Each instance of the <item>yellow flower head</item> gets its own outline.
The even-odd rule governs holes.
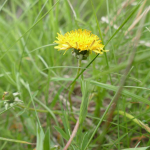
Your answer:
[[[101,44],[101,41],[98,36],[91,33],[91,31],[79,29],[78,30],[67,32],[67,33],[63,35],[58,33],[58,36],[56,41],[54,42],[58,44],[58,46],[55,46],[56,49],[61,50],[67,50],[71,48],[75,48],[74,49],[79,51],[79,53],[82,52],[88,51],[90,54],[93,50],[95,53],[104,54],[102,53],[106,51],[102,49],[105,47],[103,46],[105,45]]]

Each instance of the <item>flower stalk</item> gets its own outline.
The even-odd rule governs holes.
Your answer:
[[[73,112],[72,105],[72,103],[71,96],[75,87],[76,82],[74,82],[71,86],[71,87],[68,94],[68,99],[70,104],[70,108],[71,112]],[[81,68],[81,61],[83,60],[79,59],[78,60],[78,68],[77,72],[76,77],[79,75]]]

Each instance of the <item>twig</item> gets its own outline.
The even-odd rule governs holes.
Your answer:
[[[128,29],[125,33],[126,36],[127,34],[127,33],[135,27],[135,26],[141,19],[142,18],[147,15],[147,14],[150,10],[150,5],[149,8],[148,6],[146,10],[145,8],[145,11],[138,17],[136,19]]]
[[[121,8],[117,11],[117,14],[110,23],[111,27],[112,26],[114,22],[115,22],[117,18],[120,14],[123,9],[135,1],[135,0],[130,1],[128,0],[127,1],[123,3]],[[108,31],[109,29],[109,25],[105,30],[105,35]]]
[[[136,15],[136,19],[139,17],[142,12],[145,5],[147,1],[148,0],[144,0],[144,1],[138,12],[137,17]]]
[[[79,126],[79,119],[78,119],[72,133],[69,140],[63,150],[67,150],[71,143],[74,137],[75,136]]]
[[[67,0],[72,11],[75,18],[77,18],[76,12],[75,11],[70,1],[68,0]]]
[[[73,110],[72,109],[72,105],[71,94],[72,94],[75,87],[76,82],[74,82],[71,86],[68,94],[68,98],[70,105],[71,113]],[[78,60],[78,68],[77,72],[76,77],[79,75],[81,67],[81,60]]]

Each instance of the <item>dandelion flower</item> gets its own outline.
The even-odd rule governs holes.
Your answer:
[[[79,29],[78,30],[67,32],[67,33],[63,35],[58,33],[58,36],[56,41],[54,42],[58,44],[58,46],[55,46],[56,49],[61,50],[66,50],[66,51],[71,48],[75,49],[74,50],[74,53],[78,55],[80,54],[84,55],[87,54],[92,53],[92,51],[99,54],[104,54],[102,53],[107,51],[102,49],[105,47],[103,46],[105,45],[101,44],[101,41],[98,36],[91,33],[91,31]]]

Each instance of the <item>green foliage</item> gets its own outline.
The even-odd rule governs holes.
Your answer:
[[[45,134],[43,145],[43,150],[50,150],[51,149],[50,142],[50,129],[48,128]]]
[[[82,91],[82,101],[80,107],[79,122],[81,124],[82,124],[86,117],[87,113],[87,109],[89,102],[89,95],[90,93],[89,89],[89,85],[85,82],[83,80],[81,85]]]
[[[50,131],[49,127],[44,135],[44,133],[43,129],[41,127],[37,126],[37,141],[36,150],[51,150],[51,145],[50,141],[51,143],[50,138]]]
[[[0,131],[1,135],[0,140],[0,150],[22,150],[26,149],[31,150],[59,150],[63,149],[69,139],[78,118],[80,121],[80,126],[69,148],[71,150],[100,150],[99,145],[101,144],[101,149],[106,150],[110,150],[120,149],[127,150],[146,150],[150,144],[149,132],[147,132],[146,127],[150,126],[150,111],[149,107],[150,89],[150,65],[149,61],[150,55],[150,45],[149,41],[150,33],[150,22],[149,11],[146,15],[150,1],[144,1],[136,0],[131,3],[126,1],[116,0],[113,1],[109,0],[77,0],[35,0],[10,0],[1,0],[0,3],[0,98]],[[58,51],[54,49],[57,33],[65,34],[67,32],[78,28],[90,30],[94,34],[98,35],[109,52],[99,55],[91,54],[88,58],[82,62],[81,69],[79,76],[75,78],[76,73],[78,69],[77,65],[77,61],[71,54],[72,50],[68,50],[64,56],[62,51]],[[127,67],[129,57],[136,46],[136,54],[135,58],[116,106],[117,106],[113,117],[110,123],[109,128],[104,137],[104,142],[100,143],[102,131],[107,118],[107,115],[112,106],[114,96],[117,90],[125,69]],[[21,104],[15,104],[6,110],[2,97],[4,91],[12,93],[19,92],[19,98],[24,102]],[[72,95],[73,105],[73,113],[70,109],[67,95],[70,90],[70,85],[76,81],[75,88]],[[142,25],[142,32],[139,41],[133,41],[139,31],[139,25],[142,20],[137,18],[145,11],[145,21]],[[12,95],[6,95],[5,98],[14,99]],[[140,121],[137,123],[134,118]]]

